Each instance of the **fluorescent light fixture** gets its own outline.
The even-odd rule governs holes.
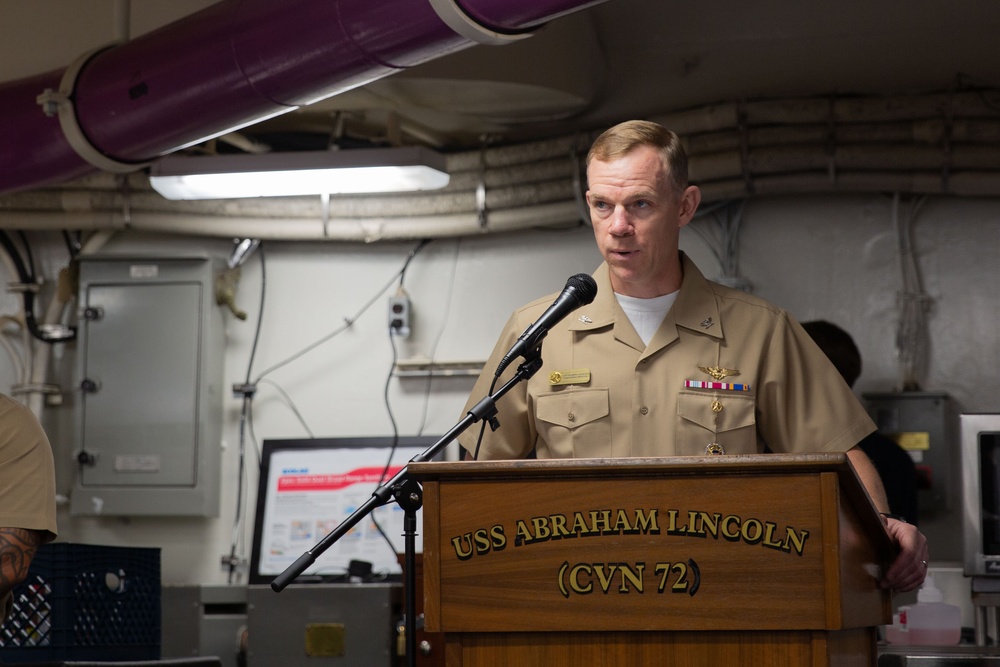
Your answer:
[[[328,194],[400,192],[439,189],[447,185],[449,180],[443,155],[422,147],[350,149],[327,151],[224,155],[197,157],[173,155],[164,158],[151,165],[150,185],[165,198],[173,200],[245,198],[252,197],[318,195]]]

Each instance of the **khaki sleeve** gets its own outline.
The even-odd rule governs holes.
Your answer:
[[[53,455],[49,441],[37,420],[28,408],[5,396],[0,396],[0,526],[43,531],[43,542],[51,541],[56,535],[55,478]]]

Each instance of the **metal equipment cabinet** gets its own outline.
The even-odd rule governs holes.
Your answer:
[[[218,516],[221,445],[223,342],[222,314],[214,299],[214,278],[220,264],[206,257],[179,258],[102,256],[82,258],[80,265],[78,376],[77,474],[70,505],[73,515]]]

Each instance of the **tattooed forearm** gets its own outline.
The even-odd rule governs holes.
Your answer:
[[[17,528],[0,528],[0,595],[5,594],[27,577],[29,566],[41,542],[41,535],[39,531]]]

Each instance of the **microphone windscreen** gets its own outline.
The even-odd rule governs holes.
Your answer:
[[[597,295],[597,288],[596,281],[588,274],[581,273],[571,276],[567,281],[566,288],[574,288],[574,294],[581,305],[585,305],[591,303]]]

